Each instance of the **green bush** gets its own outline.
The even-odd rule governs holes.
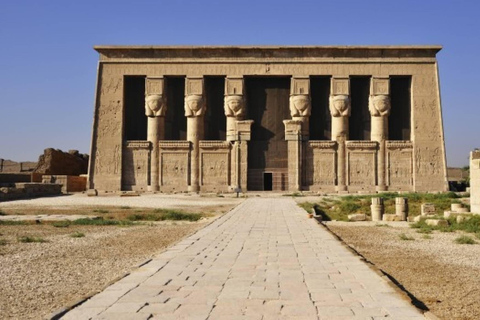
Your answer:
[[[70,221],[60,221],[52,223],[53,226],[59,228],[63,228],[68,227],[72,224],[71,223]]]
[[[43,243],[48,241],[40,237],[23,236],[18,238],[18,241],[24,243]]]
[[[416,239],[410,236],[407,236],[407,235],[403,233],[399,235],[400,240],[405,240],[407,241],[414,240]]]
[[[79,231],[73,233],[69,236],[73,238],[78,238],[85,237],[85,234],[81,232],[77,232]]]
[[[130,225],[134,224],[130,221],[118,220],[105,220],[102,218],[97,219],[93,219],[81,218],[83,219],[79,219],[72,221],[72,225],[98,225],[102,226],[117,225]]]
[[[104,214],[109,213],[109,211],[104,209],[94,209],[93,212],[98,213]]]
[[[453,241],[458,244],[474,244],[476,243],[474,239],[468,236],[464,235],[458,237]]]
[[[132,214],[126,217],[129,221],[157,221],[172,220],[177,221],[181,220],[192,221],[197,221],[202,218],[201,214],[190,213],[186,213],[181,211],[161,209],[155,209],[152,213],[138,214]]]

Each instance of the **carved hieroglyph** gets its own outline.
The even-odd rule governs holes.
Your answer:
[[[122,181],[122,187],[124,190],[143,191],[147,191],[149,166],[150,146],[150,142],[140,141],[129,141],[125,146],[123,152],[123,160]]]

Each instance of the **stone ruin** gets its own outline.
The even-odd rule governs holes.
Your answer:
[[[44,154],[40,156],[37,165],[33,171],[36,173],[40,173],[46,175],[67,175],[78,176],[87,173],[89,156],[86,154],[82,154],[77,150],[69,150],[68,152],[64,152],[58,149],[48,148],[44,150]]]
[[[470,153],[470,200],[471,212],[475,214],[480,214],[480,150],[475,150]]]

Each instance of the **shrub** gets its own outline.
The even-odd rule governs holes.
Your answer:
[[[71,223],[70,221],[57,221],[59,222],[55,222],[52,224],[54,227],[63,228],[68,227],[72,224]]]
[[[95,209],[92,211],[96,213],[100,213],[104,214],[109,213],[109,211],[104,209]]]
[[[0,225],[25,225],[28,223],[25,221],[16,221],[4,220],[0,220]]]
[[[48,241],[40,237],[23,236],[18,238],[18,241],[24,243],[43,243]]]
[[[407,240],[405,241],[411,240],[415,240],[414,238],[406,235],[406,234],[403,233],[399,235],[400,240]]]
[[[85,237],[85,234],[81,232],[77,232],[79,231],[73,233],[69,236],[71,237],[74,238],[80,238]]]
[[[463,235],[458,237],[453,241],[458,244],[474,244],[476,243],[474,239],[469,236]]]
[[[1,210],[0,210],[0,216],[3,216],[7,214],[3,211]]]
[[[181,211],[160,209],[155,209],[152,213],[140,214],[132,214],[126,217],[129,221],[157,221],[172,220],[177,221],[182,220],[193,221],[197,221],[203,216],[200,214],[190,213],[186,213]]]
[[[93,219],[81,218],[83,219],[79,219],[72,221],[73,226],[74,225],[99,225],[103,226],[112,225],[132,225],[132,221],[114,220],[104,220],[103,218],[97,219]]]
[[[0,239],[0,246],[3,246],[7,244],[8,243],[7,240],[3,239]]]

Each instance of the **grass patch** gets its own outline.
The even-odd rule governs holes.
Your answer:
[[[137,213],[127,216],[128,221],[160,221],[171,220],[178,221],[182,220],[187,221],[197,221],[202,218],[202,214],[191,213],[187,213],[182,211],[162,209],[156,209],[152,212],[148,213]]]
[[[11,225],[25,225],[30,224],[24,221],[14,221],[0,220],[0,225],[8,226]],[[29,223],[31,224],[33,223]]]
[[[457,237],[454,241],[455,243],[460,244],[474,244],[476,243],[474,239],[472,237],[464,235]]]
[[[428,234],[423,234],[422,237],[424,239],[433,239],[431,238],[433,237]]]
[[[416,239],[403,233],[399,235],[399,238],[400,240],[411,241]]]
[[[3,216],[7,214],[3,211],[1,210],[0,210],[0,216]]]
[[[99,213],[104,214],[109,213],[109,210],[101,209],[94,209],[93,212],[95,213]]]
[[[18,241],[24,243],[42,243],[49,242],[41,237],[23,236],[18,238]]]
[[[121,206],[120,209],[128,210],[132,208],[129,206]]]
[[[77,232],[79,231],[75,232],[71,234],[70,233],[70,237],[75,238],[80,238],[85,237],[85,234],[81,232]]]
[[[285,196],[298,197],[304,197],[304,194],[303,194],[299,192],[295,192],[288,194],[284,194],[281,196]]]
[[[71,222],[72,225],[87,225],[91,226],[92,225],[103,226],[119,225],[121,226],[130,225],[134,224],[130,221],[120,220],[113,220],[115,219],[110,220],[106,220],[102,218],[96,219],[91,219],[81,218],[83,219],[78,219]]]
[[[374,225],[376,226],[374,227],[391,227],[391,226],[387,224],[382,224],[378,223]]]
[[[59,228],[65,228],[70,226],[71,225],[70,221],[59,221],[52,223],[53,226]]]
[[[476,215],[472,215],[469,219],[459,223],[457,223],[456,217],[452,217],[447,219],[450,225],[446,227],[444,226],[429,226],[426,224],[424,219],[420,220],[420,221],[410,225],[413,228],[418,228],[417,232],[422,233],[429,233],[434,230],[437,230],[443,232],[463,231],[469,233],[480,234],[480,216]]]
[[[8,244],[7,240],[3,239],[0,239],[0,246],[4,246]]]

